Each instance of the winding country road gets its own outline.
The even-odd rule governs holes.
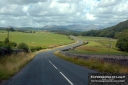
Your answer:
[[[79,41],[78,43],[68,46],[67,46],[60,48],[54,49],[49,51],[43,52],[38,53],[32,61],[27,65],[19,72],[13,77],[3,84],[6,85],[88,85],[88,73],[92,73],[97,71],[94,71],[87,68],[79,66],[63,60],[55,56],[54,53],[57,50],[62,50],[71,48],[75,46],[81,45],[82,43],[82,41]]]

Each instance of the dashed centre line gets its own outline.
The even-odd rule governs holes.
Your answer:
[[[61,71],[60,74],[72,85],[73,85],[73,84]]]
[[[54,65],[53,65],[56,70],[58,68]]]
[[[62,72],[57,69],[57,67],[46,57],[49,62],[51,63],[54,68],[58,70],[60,74],[72,85],[74,85]]]
[[[52,64],[52,62],[50,60],[49,62]]]

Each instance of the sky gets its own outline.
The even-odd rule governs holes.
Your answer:
[[[17,27],[27,27],[25,26],[34,27],[42,27],[46,25],[73,25],[71,24],[78,25],[88,25],[93,24],[101,26],[106,27],[112,26],[117,24],[128,19],[128,0],[0,0],[0,27],[14,26]]]

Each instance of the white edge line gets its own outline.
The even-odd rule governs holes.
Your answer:
[[[72,85],[73,85],[73,84],[61,71],[60,74]]]

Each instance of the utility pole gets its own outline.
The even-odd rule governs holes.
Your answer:
[[[9,28],[7,28],[8,34],[7,38],[9,39]]]
[[[109,38],[109,42],[108,51],[110,52],[111,45],[110,36]]]
[[[7,30],[8,34],[7,32],[7,39],[6,37],[5,42],[9,42],[9,28],[7,28]]]

